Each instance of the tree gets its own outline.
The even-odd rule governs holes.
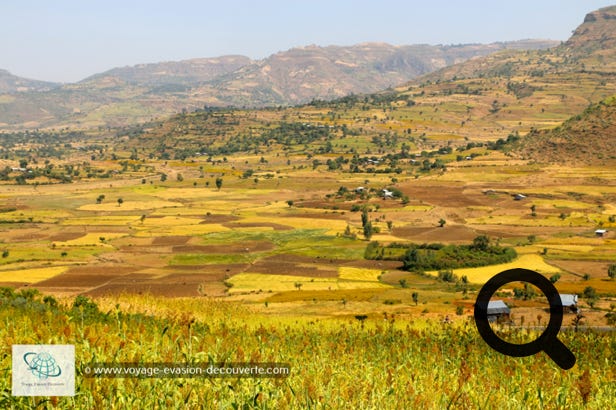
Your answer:
[[[295,282],[294,285],[297,289],[297,290],[301,290],[302,284],[301,282]]]
[[[121,206],[123,204],[124,200],[122,198],[118,198],[117,200],[118,206]]]
[[[4,250],[2,253],[2,258],[6,258],[8,257],[10,253],[9,254],[9,250]]]
[[[608,275],[610,279],[614,280],[616,277],[616,264],[610,264],[608,268]]]
[[[365,227],[366,225],[369,221],[368,213],[367,209],[364,208],[362,211],[361,218],[362,223],[362,227]]]
[[[287,200],[286,202],[289,207],[292,207],[294,205],[294,201],[292,200]]]
[[[551,283],[555,283],[560,279],[561,275],[559,274],[556,274],[552,275],[549,279]]]
[[[167,179],[167,175],[164,173],[162,173],[160,179],[161,182],[165,182]]]
[[[412,296],[412,299],[416,306],[418,303],[418,292],[413,292],[411,296]]]
[[[103,203],[101,202],[105,199],[105,195],[102,194],[97,197],[96,202],[98,204]]]
[[[368,242],[371,238],[374,232],[374,228],[372,226],[371,222],[368,222],[364,225],[363,230],[364,236]]]
[[[597,297],[596,290],[592,287],[589,286],[584,289],[583,294],[584,298],[591,299],[593,299]]]
[[[223,184],[223,179],[221,177],[217,177],[215,181],[216,186],[218,190],[220,190]]]
[[[442,227],[440,228],[444,227],[445,223],[446,225],[446,220],[445,220],[442,218],[441,218],[438,223],[439,223],[439,227]]]
[[[472,247],[478,250],[485,251],[488,249],[490,241],[488,237],[485,235],[481,235],[474,238]]]

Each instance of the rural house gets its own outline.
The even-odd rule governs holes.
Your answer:
[[[494,301],[489,301],[487,309],[488,322],[502,321],[504,320],[508,321],[510,316],[510,308],[501,300],[496,300]]]
[[[573,313],[577,313],[578,311],[577,303],[578,301],[578,295],[576,294],[561,294],[560,296],[562,305],[565,313],[569,312]]]

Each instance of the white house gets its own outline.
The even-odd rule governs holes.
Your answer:
[[[393,192],[386,189],[384,189],[381,191],[384,199],[391,198],[395,197]]]
[[[576,294],[560,294],[561,302],[562,305],[566,312],[568,308],[568,310],[574,313],[577,313],[578,311],[577,305],[578,301],[578,295]]]

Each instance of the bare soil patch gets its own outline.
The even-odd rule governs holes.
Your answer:
[[[70,269],[64,273],[37,283],[33,286],[38,287],[56,287],[60,288],[69,287],[83,287],[87,288],[99,286],[119,277],[125,276],[129,273],[134,271],[135,269],[131,267],[107,266],[78,266]]]
[[[183,273],[175,273],[160,277],[153,277],[148,274],[135,273],[118,278],[104,285],[91,290],[86,293],[89,295],[96,296],[100,296],[123,293],[144,294],[151,294],[156,296],[175,297],[218,296],[223,296],[226,288],[222,282],[227,275],[221,272],[217,275],[207,274]]]
[[[318,277],[338,277],[337,267],[342,263],[335,263],[334,260],[330,260],[310,258],[292,255],[277,255],[258,261],[246,270],[250,273],[277,274],[284,275]]]
[[[346,216],[341,213],[327,212],[320,213],[312,212],[314,213],[292,214],[276,215],[276,217],[283,218],[290,218],[288,217],[297,218],[319,219],[340,220],[347,220]]]
[[[566,271],[582,276],[588,274],[592,277],[608,279],[607,271],[610,264],[609,262],[601,261],[586,261],[564,260],[549,260],[549,263]]]
[[[413,200],[417,199],[429,204],[450,208],[471,206],[474,205],[482,205],[485,201],[483,198],[475,197],[475,195],[468,195],[464,186],[449,186],[445,185],[433,186],[412,185],[409,189],[401,189],[405,192],[408,192],[409,197]]]
[[[26,286],[30,285],[29,284],[25,282],[0,282],[0,287],[4,287],[16,289]]]
[[[81,231],[83,232],[62,232],[54,235],[50,237],[51,242],[52,241],[63,242],[80,238],[81,237],[85,236],[85,232]]]
[[[418,242],[436,242],[459,243],[470,243],[477,235],[477,231],[462,225],[446,225],[443,227],[423,227],[407,226],[399,228],[393,227],[393,235]]]
[[[200,223],[201,224],[205,224],[224,223],[236,221],[242,219],[238,217],[231,215],[206,215]]]
[[[165,236],[163,237],[157,237],[152,241],[152,245],[159,246],[175,246],[184,245],[192,238],[189,236]]]
[[[250,265],[244,264],[211,264],[207,265],[195,265],[177,266],[169,267],[171,266],[164,267],[165,271],[169,271],[169,274],[205,274],[217,277],[218,275],[222,275],[223,278],[227,278],[233,275],[244,272],[248,267]]]

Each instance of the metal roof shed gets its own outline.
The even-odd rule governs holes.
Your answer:
[[[510,310],[509,308],[503,301],[499,300],[494,300],[496,301],[490,301],[488,302],[487,313],[489,315],[506,315],[510,314]]]

